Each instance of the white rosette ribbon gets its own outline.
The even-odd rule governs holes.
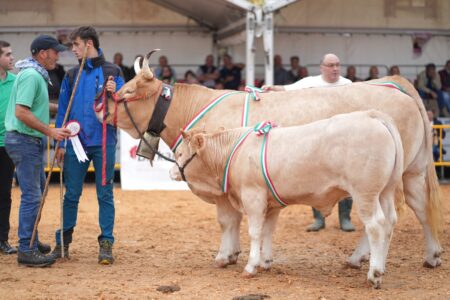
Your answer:
[[[73,148],[79,162],[83,162],[88,161],[88,158],[78,137],[78,135],[81,129],[79,122],[75,121],[69,121],[65,126],[65,128],[69,129],[71,132],[69,139],[72,143]]]

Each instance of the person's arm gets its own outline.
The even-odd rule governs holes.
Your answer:
[[[51,103],[50,101],[49,106],[49,110],[52,115],[57,113],[58,109],[58,104],[54,103]]]
[[[35,117],[28,107],[24,106],[25,105],[16,104],[15,111],[15,116],[27,126],[40,132],[56,140],[60,141],[64,139],[70,135],[70,131],[65,128],[52,128],[45,124]]]
[[[263,85],[262,88],[265,92],[274,91],[274,92],[279,91],[285,91],[285,89],[283,85],[276,85],[272,86],[268,85]]]

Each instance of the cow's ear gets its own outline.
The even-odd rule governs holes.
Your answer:
[[[191,141],[191,145],[193,146],[193,150],[196,151],[203,149],[205,145],[205,138],[204,134],[198,134],[194,136],[193,137]]]

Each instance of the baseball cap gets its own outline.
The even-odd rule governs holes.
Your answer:
[[[48,35],[40,35],[34,39],[31,44],[30,49],[32,54],[37,54],[40,50],[44,50],[53,49],[59,52],[68,50],[69,49],[65,46],[61,44],[54,38]]]

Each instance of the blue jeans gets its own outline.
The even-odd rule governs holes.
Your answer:
[[[41,199],[46,180],[44,171],[43,158],[43,150],[42,139],[18,133],[19,132],[7,132],[5,138],[5,148],[9,156],[12,160],[16,168],[16,172],[21,192],[21,201],[19,211],[19,225],[18,229],[19,245],[19,252],[25,252],[37,249],[38,236],[37,235],[34,243],[31,248],[29,246]]]
[[[444,95],[444,92],[440,90],[434,90],[434,91],[437,95],[437,102],[440,113],[441,115],[443,112],[444,107],[446,107],[448,112],[450,113],[450,100],[448,99],[448,95]],[[419,94],[422,99],[426,99],[430,97],[430,95],[423,90],[418,90]]]
[[[67,147],[64,158],[63,174],[66,191],[64,196],[63,213],[63,228],[64,232],[71,232],[76,225],[79,200],[81,195],[85,176],[92,160],[95,170],[95,177],[97,197],[99,205],[99,222],[101,233],[98,238],[99,241],[104,240],[108,240],[114,242],[113,232],[115,215],[115,211],[113,195],[113,189],[115,157],[115,145],[108,145],[106,153],[106,185],[102,186],[102,146],[87,147],[86,150],[89,161],[85,162],[79,162],[71,146]],[[55,235],[57,244],[61,244],[60,234],[60,230],[57,230]],[[69,242],[72,240],[70,236]]]

